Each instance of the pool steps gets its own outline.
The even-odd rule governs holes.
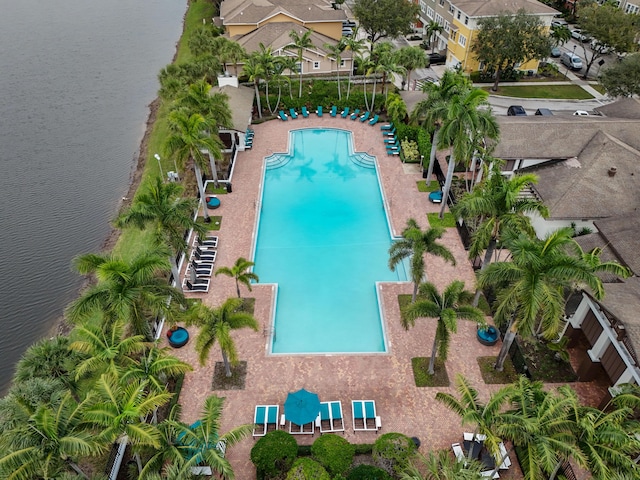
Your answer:
[[[289,163],[292,157],[287,154],[281,154],[275,153],[265,158],[266,166],[268,170],[279,168]],[[349,156],[351,161],[356,164],[365,168],[375,168],[375,158],[366,153],[356,153]]]

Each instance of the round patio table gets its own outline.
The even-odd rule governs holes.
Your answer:
[[[189,332],[185,328],[181,327],[177,327],[168,338],[168,341],[171,346],[175,348],[179,348],[183,346],[188,342],[189,338]]]
[[[212,196],[214,197],[206,197],[206,201],[208,209],[217,209],[220,205],[221,203],[218,197]]]

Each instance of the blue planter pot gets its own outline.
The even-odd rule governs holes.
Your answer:
[[[478,329],[477,334],[477,338],[480,343],[487,346],[491,346],[496,344],[498,340],[499,336],[499,332],[497,330],[494,326],[490,326],[485,329]]]

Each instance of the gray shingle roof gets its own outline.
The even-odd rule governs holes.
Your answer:
[[[632,214],[617,216],[599,220],[595,222],[595,226],[599,231],[601,236],[621,260],[625,264],[633,271],[635,275],[640,275],[640,212],[636,209]]]
[[[504,12],[514,13],[521,9],[533,14],[559,14],[560,12],[536,0],[452,0],[451,3],[458,8],[471,17],[475,17],[494,16]]]
[[[640,346],[640,315],[637,314],[640,310],[640,277],[632,277],[621,283],[617,283],[605,284],[605,297],[600,303],[613,315],[624,324],[627,334],[637,353]]]
[[[595,108],[596,111],[604,115],[609,117],[633,119],[640,119],[640,99],[634,98],[623,98],[610,104]]]
[[[234,24],[256,24],[278,14],[283,14],[299,20],[305,23],[312,22],[341,21],[348,19],[345,11],[333,9],[330,1],[326,0],[223,0],[220,9],[220,15],[225,25]]]
[[[236,131],[245,132],[247,127],[251,124],[253,104],[255,93],[253,88],[243,86],[233,87],[228,85],[223,87],[216,86],[211,89],[212,92],[220,92],[225,93],[228,97],[229,106],[232,113],[232,119],[233,127]]]

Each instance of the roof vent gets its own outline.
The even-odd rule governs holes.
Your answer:
[[[617,167],[613,166],[614,167],[610,167],[609,171],[608,169],[608,174],[610,177],[614,177],[617,172]]]

